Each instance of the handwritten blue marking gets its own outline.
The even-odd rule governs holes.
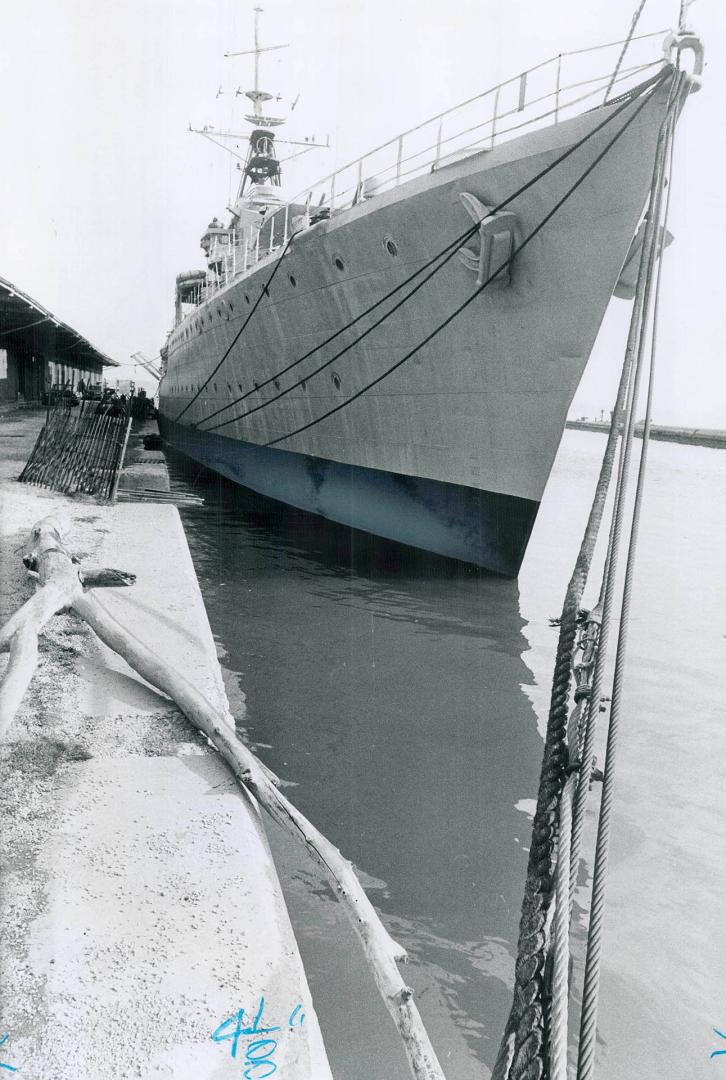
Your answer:
[[[302,1026],[306,1015],[302,1011],[302,1005],[298,1003],[295,1007],[290,1016],[288,1023],[289,1027]],[[299,1020],[296,1021],[296,1017],[298,1013],[301,1013]]]
[[[260,1024],[265,1005],[265,998],[261,997],[257,1013],[251,1025],[247,1027],[242,1026],[245,1010],[241,1008],[237,1014],[220,1024],[210,1038],[216,1042],[231,1041],[231,1056],[236,1059],[237,1053],[237,1048],[240,1037],[261,1034],[268,1034],[272,1032],[281,1030],[280,1027],[272,1027],[262,1028]],[[226,1030],[232,1025],[236,1025],[233,1031]]]
[[[277,1070],[277,1065],[270,1060],[263,1060],[250,1065],[243,1074],[244,1080],[266,1080],[266,1078],[272,1076]],[[269,1066],[269,1070],[261,1075],[257,1070],[261,1067]]]
[[[282,1030],[279,1026],[262,1027],[262,1021],[265,1005],[265,998],[261,996],[255,1018],[248,1025],[244,1026],[245,1009],[241,1009],[233,1016],[222,1022],[211,1035],[212,1040],[219,1043],[226,1041],[231,1042],[230,1052],[232,1057],[236,1058],[240,1038],[260,1035],[264,1036]],[[243,1054],[246,1066],[243,1076],[244,1080],[264,1080],[277,1072],[278,1067],[272,1058],[278,1046],[277,1040],[270,1038],[260,1038],[248,1044]],[[290,1029],[301,1028],[305,1019],[305,1014],[302,1010],[302,1004],[297,1004],[289,1015],[288,1025]]]
[[[228,1019],[218,1026],[216,1030],[211,1034],[211,1039],[216,1042],[222,1042],[226,1040],[232,1040],[231,1057],[236,1058],[238,1041],[242,1033],[242,1022],[244,1015],[244,1009],[242,1009],[233,1017]],[[234,1032],[225,1033],[227,1028],[236,1021],[237,1025]]]
[[[261,1019],[265,1004],[265,999],[261,996],[257,1014],[251,1027],[243,1031],[243,1034],[264,1034],[281,1030],[279,1026],[266,1028],[260,1028],[259,1023]]]
[[[4,1063],[0,1063],[0,1068],[3,1069],[14,1072],[19,1070],[17,1068],[8,1064]],[[9,1034],[7,1033],[0,1038],[0,1046],[4,1045],[8,1042],[9,1038]]]
[[[721,1049],[719,1050],[714,1050],[710,1055],[711,1059],[717,1056],[726,1055],[726,1049]],[[726,1035],[718,1029],[717,1030],[714,1026],[713,1030],[718,1036],[725,1040],[726,1040]]]
[[[249,1045],[246,1052],[246,1061],[249,1063],[243,1075],[246,1080],[263,1080],[267,1077],[272,1076],[277,1070],[277,1064],[271,1059],[277,1047],[277,1041],[269,1039],[263,1039]],[[261,1067],[268,1069],[263,1073],[258,1072]],[[272,1047],[261,1052],[264,1047]]]
[[[263,1039],[250,1044],[247,1049],[246,1054],[247,1059],[252,1063],[259,1062],[266,1058],[270,1057],[276,1048],[277,1044],[276,1040],[267,1039]],[[272,1050],[265,1050],[263,1054],[258,1052],[262,1046],[271,1046]]]

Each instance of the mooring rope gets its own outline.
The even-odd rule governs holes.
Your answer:
[[[644,429],[626,565],[615,666],[595,859],[582,1006],[577,1079],[589,1080],[593,1075],[601,962],[602,931],[614,792],[614,783],[631,603],[648,452],[657,347],[657,318],[659,305],[662,259],[657,272]],[[672,175],[675,117],[676,109],[672,108],[663,152],[664,174]],[[671,187],[669,182],[663,221],[663,230],[657,242],[662,254],[670,201]],[[681,72],[678,81],[677,100],[686,77]]]
[[[569,996],[570,925],[586,802],[592,775],[592,752],[596,722],[600,708],[600,694],[607,644],[612,594],[620,532],[619,515],[614,511],[598,605],[587,617],[582,633],[589,656],[583,659],[585,682],[579,680],[567,738],[569,774],[563,789],[559,816],[552,973],[552,1010],[550,1026],[550,1080],[566,1080]],[[657,243],[657,194],[662,188],[662,130],[655,158],[647,216],[646,235],[641,249],[637,285],[620,383],[603,463],[611,474],[616,443],[623,426],[623,408],[627,384],[626,428],[630,428],[636,384],[630,377],[636,344],[639,337],[646,303],[646,283],[651,280]],[[621,492],[626,458],[624,441],[613,506],[623,506]],[[670,122],[672,99],[670,99],[666,123]]]
[[[640,378],[632,381],[628,390],[623,429],[624,433],[615,491],[614,506],[608,541],[606,559],[598,603],[601,614],[597,654],[590,700],[585,710],[578,786],[573,813],[571,864],[571,896],[574,889],[584,824],[585,808],[590,785],[596,722],[599,711],[612,610],[624,506],[624,489],[627,485],[632,442],[627,436],[634,427],[634,403]],[[662,169],[661,138],[656,153],[635,297],[626,350],[626,362],[630,368],[638,350],[644,322],[650,304],[650,286],[655,258],[657,229],[657,209],[656,202]]]
[[[550,709],[538,798],[533,827],[515,970],[514,999],[492,1080],[541,1078],[549,1053],[546,1040],[545,962],[547,937],[552,910],[552,859],[558,827],[557,813],[570,757],[565,739],[571,678],[580,604],[604,510],[606,496],[612,474],[616,443],[622,421],[622,407],[632,363],[632,350],[627,349],[609,438],[594,499],[573,574],[567,589],[561,617]],[[561,892],[568,900],[565,907],[569,921],[569,884],[562,879]],[[571,784],[565,807],[565,817],[570,814]],[[558,1062],[563,1060],[562,1047],[557,1047]],[[560,1018],[564,1010],[561,1003],[557,1006]],[[580,744],[572,734],[570,742]]]

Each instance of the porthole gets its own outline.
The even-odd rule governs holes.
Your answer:
[[[241,393],[243,389],[243,388],[241,383],[238,382],[238,387],[240,391]]]
[[[383,244],[384,248],[391,257],[397,257],[398,253],[398,246],[391,236],[387,235],[384,237]]]
[[[331,376],[334,385],[337,390],[339,390],[341,386],[341,382],[340,377],[334,371]]]
[[[340,256],[334,256],[334,264],[339,271],[345,271],[345,264],[343,260]]]
[[[293,287],[297,287],[297,282],[295,276],[291,273],[288,275],[290,283]]]
[[[306,392],[306,387],[307,385],[306,380],[302,380],[300,384],[302,390]]]
[[[273,380],[275,388],[278,390],[280,389],[280,382],[278,378],[276,378]]]
[[[216,383],[213,384],[214,390],[216,393],[218,388]]]

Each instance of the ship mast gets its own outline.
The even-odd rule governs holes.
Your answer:
[[[245,116],[246,120],[254,126],[250,135],[248,151],[238,195],[238,200],[242,195],[249,180],[250,184],[270,183],[276,186],[280,186],[280,165],[276,155],[274,142],[275,138],[274,132],[268,129],[284,124],[284,118],[263,114],[263,103],[273,100],[273,95],[259,88],[259,66],[261,53],[287,48],[287,44],[275,45],[262,47],[259,42],[259,18],[264,9],[260,7],[254,7],[254,49],[224,54],[226,58],[249,55],[254,55],[254,84],[252,89],[242,92],[252,101],[252,113]]]

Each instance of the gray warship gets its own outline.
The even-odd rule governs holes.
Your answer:
[[[246,92],[250,130],[239,189],[226,224],[214,219],[201,239],[207,267],[177,276],[174,325],[161,354],[160,423],[164,438],[180,452],[255,492],[360,530],[509,576],[517,575],[578,385],[612,295],[631,299],[656,148],[683,51],[695,57],[683,96],[696,87],[703,56],[692,34],[648,35],[552,58],[392,139],[292,197],[283,186],[277,147],[283,118],[270,113],[273,96],[259,88],[259,10],[255,11],[254,87]]]

